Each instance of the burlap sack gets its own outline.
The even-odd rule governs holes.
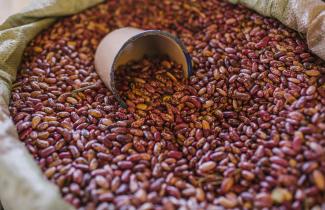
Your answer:
[[[68,210],[74,208],[63,201],[56,186],[47,181],[43,176],[39,168],[29,153],[19,140],[15,127],[9,116],[8,107],[11,85],[15,80],[17,71],[24,49],[30,40],[35,36],[43,29],[49,26],[59,17],[76,13],[96,4],[104,0],[34,0],[35,3],[22,12],[9,18],[4,24],[0,26],[0,198],[5,210]],[[325,4],[320,0],[228,0],[234,3],[241,3],[255,10],[263,15],[273,17],[279,20],[286,25],[306,35],[308,46],[314,53],[325,60]]]

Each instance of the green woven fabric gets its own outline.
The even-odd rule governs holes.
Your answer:
[[[37,164],[29,153],[19,140],[15,126],[10,118],[8,108],[11,87],[16,78],[17,70],[22,58],[23,52],[26,46],[39,32],[48,27],[60,17],[77,13],[85,9],[103,1],[104,0],[35,0],[32,4],[22,12],[8,18],[0,27],[0,129],[0,199],[5,210],[70,210],[75,209],[62,199],[58,189],[55,185],[46,180]]]

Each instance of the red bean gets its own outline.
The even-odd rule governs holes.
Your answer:
[[[13,87],[10,111],[21,140],[38,163],[48,179],[59,186],[63,198],[79,209],[206,209],[227,208],[250,209],[272,208],[279,209],[317,208],[324,203],[323,193],[325,184],[323,158],[324,154],[325,114],[324,62],[310,53],[304,40],[296,33],[273,19],[263,17],[241,6],[229,4],[225,1],[154,1],[142,0],[138,1],[108,1],[73,16],[62,19],[39,35],[26,48],[16,83]],[[94,68],[94,55],[99,42],[109,31],[126,26],[131,26],[144,29],[158,29],[172,33],[182,40],[193,60],[193,74],[186,80],[183,76],[182,66],[176,63],[172,57],[146,57],[122,66],[115,73],[115,83],[119,94],[128,105],[127,109],[121,108],[112,94],[101,81]]]

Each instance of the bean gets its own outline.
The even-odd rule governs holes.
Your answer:
[[[54,152],[55,152],[55,148],[52,146],[50,146],[40,151],[40,156],[44,158],[49,156],[50,155]]]
[[[277,203],[281,203],[290,201],[292,200],[292,196],[291,192],[286,189],[281,188],[277,188],[272,191],[272,195],[271,196],[273,201]]]
[[[40,166],[45,176],[59,187],[63,198],[78,209],[215,209],[222,208],[259,209],[316,208],[324,203],[323,192],[325,188],[323,160],[324,154],[325,114],[324,62],[309,52],[304,39],[274,19],[264,17],[242,6],[230,4],[226,1],[158,1],[140,0],[141,8],[136,1],[108,1],[75,15],[59,20],[51,27],[39,35],[27,46],[13,90],[9,109],[21,140]],[[149,56],[119,66],[114,75],[116,89],[128,107],[122,109],[111,92],[100,79],[93,64],[95,52],[100,40],[109,32],[126,25],[144,29],[158,29],[170,32],[182,40],[193,61],[193,73],[187,80],[183,74],[183,67],[172,57]]]
[[[209,162],[206,162],[199,166],[199,170],[203,172],[208,172],[214,169],[215,169],[216,165],[217,165],[216,163],[212,161],[207,161]]]
[[[317,186],[318,189],[324,191],[325,189],[325,180],[324,176],[319,170],[315,170],[312,175],[316,186]]]
[[[221,190],[221,192],[225,193],[231,190],[231,189],[234,185],[234,179],[231,177],[227,178],[224,178],[222,182],[220,190]]]

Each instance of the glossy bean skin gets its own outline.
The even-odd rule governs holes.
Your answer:
[[[272,19],[265,18],[241,6],[235,6],[222,1],[142,1],[109,1],[70,17],[60,20],[33,40],[27,48],[16,83],[13,88],[10,110],[20,138],[38,163],[47,178],[59,187],[64,199],[79,209],[173,209],[186,208],[203,209],[220,207],[241,209],[262,208],[320,208],[323,202],[324,180],[325,112],[324,63],[308,52],[306,43],[294,32]],[[118,90],[128,105],[128,109],[122,109],[97,75],[93,63],[94,53],[99,42],[109,31],[125,26],[131,26],[146,29],[162,29],[177,35],[184,43],[193,60],[194,73],[187,81],[183,79],[181,67],[169,58],[146,58],[122,67],[116,74]],[[158,16],[154,11],[161,11]]]

